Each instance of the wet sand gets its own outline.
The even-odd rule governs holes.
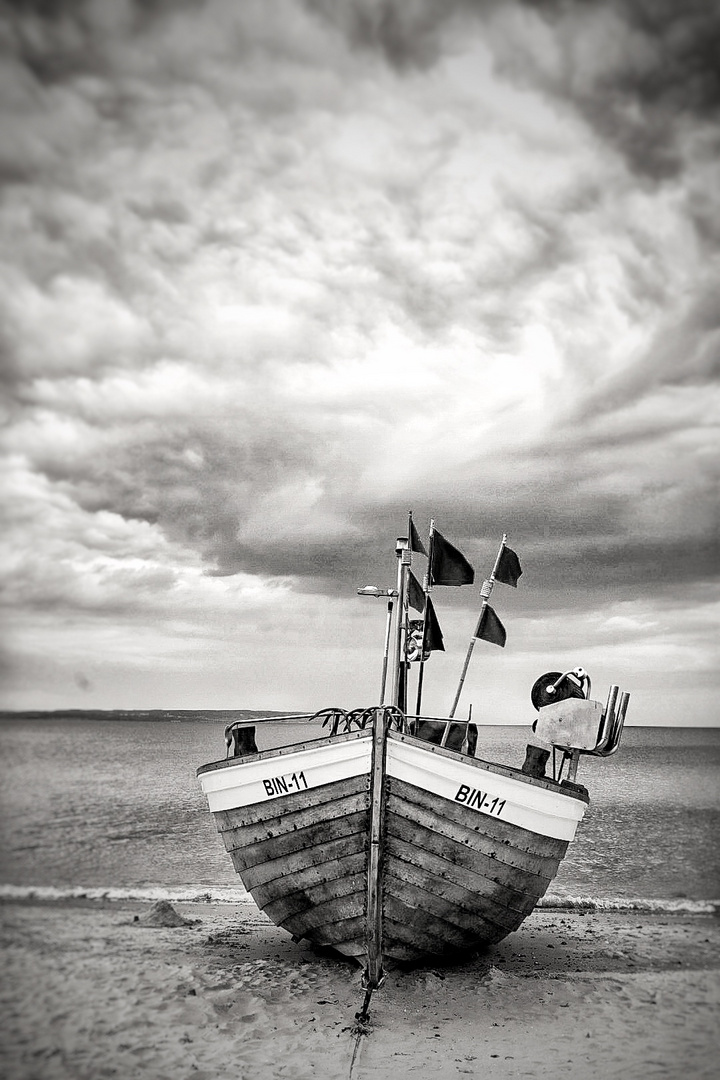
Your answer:
[[[362,1003],[359,969],[353,964],[323,955],[273,926],[252,904],[173,904],[191,926],[155,927],[146,924],[153,905],[132,902],[5,902],[0,905],[2,932],[0,1074],[7,1080],[92,1080],[111,1077],[180,1080],[344,1079],[351,1078],[494,1078],[571,1076],[577,1080],[714,1079],[720,1058],[720,920],[712,916],[537,911],[506,941],[461,963],[392,971],[373,999],[366,1033],[358,1035],[355,1015]]]

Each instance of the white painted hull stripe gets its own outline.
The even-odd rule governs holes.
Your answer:
[[[201,774],[199,780],[208,800],[210,810],[214,813],[263,802],[357,776],[369,774],[371,754],[371,739],[359,739],[309,748],[265,759],[241,762],[234,766]]]
[[[430,754],[411,744],[390,740],[388,744],[387,766],[388,775],[454,802],[465,805],[478,812],[514,824],[538,834],[563,840],[572,840],[586,807],[582,801],[487,770],[442,756]]]
[[[409,743],[389,739],[387,761],[388,775],[476,811],[542,835],[572,841],[586,805],[580,800],[488,770],[427,751]],[[199,779],[213,813],[263,802],[357,776],[369,774],[371,759],[371,743],[368,738],[327,744],[250,761],[201,774]]]

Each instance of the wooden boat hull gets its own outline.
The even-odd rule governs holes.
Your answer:
[[[526,776],[518,770],[477,760],[394,731],[387,733],[380,808],[381,854],[376,865],[383,957],[400,961],[464,951],[498,941],[519,927],[551,883],[588,802],[584,790]],[[368,729],[204,766],[198,773],[223,842],[248,892],[272,921],[292,934],[362,960],[368,951],[368,888],[372,826],[372,731]]]
[[[199,774],[221,838],[244,885],[257,904],[275,924],[288,930],[295,938],[307,938],[319,945],[332,947],[345,955],[361,957],[365,952],[365,917],[370,788],[371,731],[362,731],[318,740],[302,746],[264,752],[246,759],[232,759],[209,766]]]

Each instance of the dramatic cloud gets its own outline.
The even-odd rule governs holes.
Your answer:
[[[484,575],[506,531],[527,569],[520,589],[501,598],[509,646],[485,659],[468,690],[495,721],[525,719],[527,690],[542,668],[594,662],[596,682],[626,681],[637,722],[717,723],[718,435],[720,343],[720,11],[715,4],[620,0],[593,3],[445,0],[301,0],[189,3],[56,2],[8,4],[0,30],[1,324],[5,530],[3,542],[7,706],[319,707],[328,700],[365,701],[382,633],[382,611],[355,596],[356,586],[394,580],[394,542],[411,507],[422,530],[432,516]],[[446,709],[478,601],[477,588],[438,596],[449,656],[433,658],[429,703]]]

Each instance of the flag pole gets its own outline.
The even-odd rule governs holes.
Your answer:
[[[403,617],[404,635],[401,683],[402,689],[400,706],[407,715],[410,666],[408,659],[410,611],[409,596],[409,579],[411,572],[412,556],[414,548],[414,538],[417,534],[413,522],[412,509],[408,509],[408,526],[407,530],[408,538],[407,563],[405,571],[405,588]]]
[[[489,601],[502,554],[506,545],[507,535],[504,533],[489,580],[485,580],[481,588],[482,602],[477,625],[479,627],[483,612]],[[476,639],[474,633],[470,640],[455,696],[449,715],[453,719],[459,701]]]
[[[397,537],[396,544],[396,555],[398,559],[397,584],[397,591],[398,595],[397,606],[393,689],[392,704],[404,710],[406,702],[406,670],[403,633],[405,629],[406,615],[407,578],[410,562],[410,544],[409,537]]]
[[[416,707],[416,715],[420,716],[425,662],[424,658],[427,633],[428,602],[432,578],[432,567],[434,544],[435,522],[432,518],[430,522],[428,553],[428,563],[423,585],[423,589],[425,597],[423,615],[423,637],[418,676]]]

